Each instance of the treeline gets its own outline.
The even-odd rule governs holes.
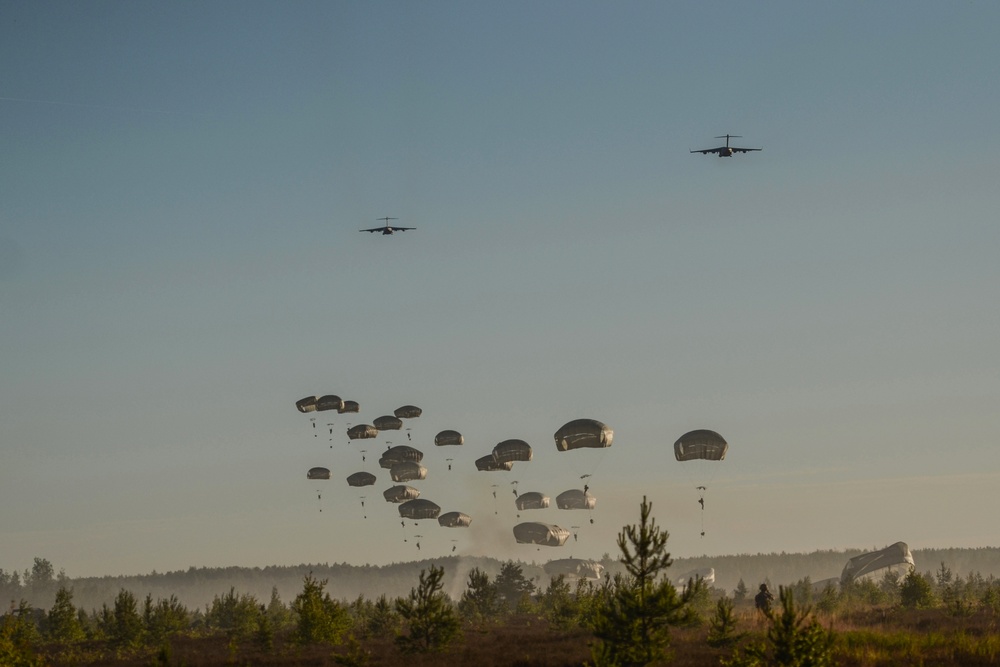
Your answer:
[[[269,599],[274,589],[282,599],[291,599],[300,590],[304,577],[310,574],[328,581],[327,591],[336,599],[349,600],[362,596],[373,598],[383,595],[393,598],[405,595],[421,572],[433,566],[443,568],[442,590],[456,601],[464,589],[468,573],[476,568],[492,577],[500,573],[504,561],[485,557],[454,556],[380,566],[319,563],[291,566],[199,568],[143,575],[69,578],[62,570],[57,573],[49,560],[36,557],[32,566],[21,571],[0,569],[0,604],[6,607],[23,599],[35,608],[50,608],[60,586],[73,589],[76,604],[85,609],[96,609],[112,601],[122,588],[140,598],[167,599],[174,597],[190,608],[204,608],[221,592],[233,589],[263,600]],[[839,576],[847,560],[863,552],[860,548],[841,551],[818,551],[806,554],[796,553],[747,554],[675,559],[669,573],[676,577],[696,568],[713,567],[716,575],[714,587],[731,594],[741,581],[751,589],[763,581],[776,585],[787,585],[808,578],[813,582]],[[913,555],[918,571],[926,574],[937,570],[942,564],[958,575],[1000,576],[1000,547],[914,550]],[[538,586],[546,586],[550,579],[540,564],[519,562],[527,579]],[[601,560],[609,576],[622,572],[621,563],[606,554]]]

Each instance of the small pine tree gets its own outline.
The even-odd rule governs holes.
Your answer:
[[[451,602],[442,591],[443,568],[432,566],[429,571],[421,571],[418,587],[413,589],[408,597],[396,600],[396,609],[407,625],[407,633],[399,635],[395,641],[403,653],[442,651],[460,635],[460,622]]]
[[[103,617],[104,627],[104,633],[113,645],[118,648],[125,648],[137,645],[141,639],[143,631],[143,622],[138,612],[136,599],[132,592],[121,588],[114,601],[113,609],[109,610],[105,605],[105,613]]]
[[[501,565],[501,569],[494,581],[495,588],[507,611],[517,611],[519,607],[523,605],[525,599],[529,599],[535,590],[534,584],[524,576],[522,567],[513,561],[507,561]]]
[[[458,605],[459,613],[464,617],[474,622],[488,622],[496,619],[501,612],[502,604],[497,585],[491,582],[488,575],[477,567],[469,572],[467,589],[463,593]]]
[[[549,586],[543,593],[540,600],[542,612],[552,626],[557,629],[564,630],[573,626],[576,622],[578,615],[578,607],[572,594],[572,590],[564,575],[559,575],[552,579]]]
[[[831,667],[836,664],[833,649],[836,635],[830,630],[825,630],[811,614],[810,608],[796,608],[791,588],[779,587],[780,611],[768,610],[766,616],[770,624],[764,643],[752,643],[735,651],[731,659],[720,661],[724,667],[759,667],[765,665],[776,667]]]
[[[324,643],[339,644],[343,636],[351,628],[351,619],[347,610],[338,602],[332,599],[324,589],[328,580],[317,581],[310,573],[305,576],[303,590],[292,603],[292,609],[297,617],[296,627],[292,637],[293,642],[300,644]]]
[[[900,588],[900,600],[903,607],[910,608],[926,608],[933,607],[936,603],[932,585],[926,577],[917,572],[912,567],[904,578]]]
[[[368,631],[371,636],[376,637],[384,637],[396,632],[400,624],[400,618],[393,606],[388,600],[384,593],[374,603],[368,623]]]
[[[690,622],[692,615],[689,605],[698,586],[688,586],[680,595],[665,575],[665,570],[671,566],[672,560],[665,547],[669,534],[659,528],[651,517],[651,504],[643,497],[640,514],[640,525],[625,526],[618,537],[618,546],[622,554],[621,560],[628,574],[616,576],[610,583],[594,620],[594,633],[599,641],[591,652],[598,665],[645,665],[665,658],[669,640],[669,627]]]
[[[57,591],[54,605],[48,612],[46,617],[47,635],[49,639],[58,643],[67,644],[75,643],[85,639],[85,633],[80,623],[77,609],[73,606],[73,590],[62,586]]]
[[[747,633],[736,633],[737,621],[734,611],[734,601],[726,597],[722,597],[717,602],[715,614],[709,619],[709,631],[706,643],[715,648],[719,648],[731,645],[743,638]]]
[[[742,604],[748,600],[749,591],[743,579],[741,577],[736,587],[733,592],[733,603]]]

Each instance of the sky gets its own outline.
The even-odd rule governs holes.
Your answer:
[[[918,548],[998,546],[996,523],[982,520],[1000,505],[1000,279],[997,175],[1000,171],[999,4],[906,1],[877,3],[601,2],[8,2],[0,5],[0,531],[0,569],[23,570],[41,556],[73,578],[205,567],[397,562],[454,553],[534,560],[616,554],[615,537],[648,497],[674,557],[881,547],[900,540]],[[474,517],[468,530],[405,524],[380,492],[392,484],[374,462],[389,443],[417,445],[425,454],[421,496]],[[514,543],[513,490],[556,494],[587,482],[598,503],[593,513],[545,509],[521,518],[573,527],[576,538],[558,550]],[[564,423],[584,416],[614,428],[612,447],[557,453],[552,435]],[[717,430],[731,445],[725,462],[677,463],[672,444],[683,432]],[[345,430],[408,403],[424,409],[404,430],[349,445]],[[530,442],[535,456],[507,473],[479,473],[472,462],[510,437]],[[361,402],[359,415],[298,414],[296,399],[330,393]],[[694,153],[728,132],[761,151],[724,158]],[[416,230],[387,236],[359,233],[387,215]],[[362,468],[380,474],[377,486],[358,491],[343,480]],[[463,447],[434,447],[434,433],[461,430]],[[305,479],[313,465],[334,471],[326,486]]]

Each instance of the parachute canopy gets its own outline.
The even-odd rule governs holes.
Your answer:
[[[596,506],[596,498],[588,493],[580,489],[572,489],[559,494],[556,499],[558,509],[571,510],[593,510]]]
[[[492,453],[480,458],[474,461],[478,471],[510,471],[513,465],[513,461],[497,462]]]
[[[353,487],[360,487],[374,485],[376,481],[376,477],[374,474],[367,472],[356,472],[347,477],[348,484]]]
[[[682,588],[688,585],[689,581],[695,580],[700,578],[706,585],[711,586],[715,583],[715,570],[711,567],[704,567],[691,570],[675,578],[674,583],[675,588]]]
[[[398,485],[390,488],[383,492],[383,496],[387,502],[400,503],[411,500],[417,499],[420,495],[420,491],[414,487],[403,485]]]
[[[436,435],[434,439],[435,446],[458,445],[462,445],[464,442],[464,437],[458,431],[452,430],[443,430]]]
[[[904,565],[915,566],[914,560],[906,543],[898,542],[880,550],[862,554],[850,559],[847,563],[841,575],[841,584],[845,585],[858,578],[876,571],[896,565]]]
[[[359,424],[351,427],[347,430],[347,435],[350,440],[376,438],[378,435],[378,431],[374,426],[365,424]]]
[[[358,401],[349,400],[343,400],[342,407],[338,409],[338,413],[357,413],[361,410]]]
[[[391,446],[379,459],[379,466],[386,469],[391,469],[394,464],[400,463],[408,461],[418,463],[422,460],[423,454],[420,450],[406,445]]]
[[[438,517],[439,526],[452,528],[455,527],[469,527],[472,520],[470,516],[464,513],[455,511],[442,514]]]
[[[394,416],[386,415],[375,418],[373,422],[374,427],[380,431],[391,430],[398,430],[402,428],[402,420]]]
[[[700,429],[686,433],[674,443],[675,456],[677,461],[685,461],[701,459],[716,461],[720,461],[724,459],[728,449],[728,443],[721,435],[713,431],[705,429]]]
[[[407,405],[397,408],[394,412],[394,416],[398,418],[405,419],[417,418],[422,414],[422,410],[419,407],[411,405]]]
[[[602,422],[591,419],[577,419],[564,424],[554,435],[555,441],[558,451],[564,451],[581,448],[604,448],[612,446],[613,436],[613,430]]]
[[[426,479],[428,469],[419,463],[412,461],[403,461],[392,465],[390,469],[390,476],[394,482],[405,482]]]
[[[515,538],[518,543],[534,544],[554,547],[563,546],[571,535],[570,531],[559,526],[537,522],[524,522],[514,526],[513,531]]]
[[[325,480],[329,480],[331,476],[331,473],[329,469],[324,467],[312,467],[307,473],[307,479]]]
[[[296,401],[296,407],[300,413],[305,413],[315,411],[317,408],[317,396],[309,396]]]
[[[596,561],[571,558],[563,559],[551,560],[544,565],[543,569],[549,576],[554,577],[561,575],[572,577],[591,579],[601,579],[605,567]]]
[[[523,440],[515,439],[510,439],[498,443],[493,449],[493,457],[497,463],[501,463],[519,461],[531,461],[532,457],[532,450],[529,444]]]
[[[340,410],[343,406],[343,401],[338,395],[325,395],[316,400],[316,411]]]
[[[415,520],[424,519],[433,519],[439,516],[441,509],[437,504],[429,500],[419,499],[409,500],[400,504],[398,509],[401,517]]]
[[[519,495],[516,499],[516,506],[519,511],[538,509],[544,509],[550,507],[550,498],[542,493],[538,492],[527,492]]]

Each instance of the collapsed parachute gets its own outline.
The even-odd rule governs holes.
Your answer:
[[[461,445],[464,443],[464,437],[458,431],[452,430],[443,430],[436,435],[434,439],[434,443],[436,446]]]
[[[367,472],[357,472],[347,477],[348,484],[353,487],[360,487],[374,485],[376,481],[376,477],[374,474]]]
[[[596,498],[585,491],[580,489],[572,489],[559,494],[556,499],[557,507],[564,510],[593,510],[596,506]]]
[[[307,473],[307,479],[314,480],[329,480],[331,476],[331,473],[329,469],[324,467],[312,467]]]
[[[564,451],[581,448],[604,448],[612,446],[613,436],[613,430],[602,422],[591,419],[577,419],[564,424],[554,435],[555,441],[558,451]]]
[[[401,517],[415,520],[426,519],[434,519],[438,517],[441,511],[440,506],[429,500],[419,499],[409,500],[400,504],[398,509]]]
[[[548,508],[550,504],[550,498],[542,493],[538,492],[528,492],[520,494],[515,501],[516,506],[519,511]]]
[[[493,449],[493,457],[498,464],[509,462],[522,461],[531,461],[532,457],[532,450],[529,444],[523,440],[515,439],[510,439],[498,443]]]
[[[712,586],[715,581],[715,570],[711,567],[704,567],[691,570],[675,578],[673,583],[676,588],[682,588],[688,585],[689,581],[700,579],[708,586]]]
[[[721,435],[713,431],[705,429],[700,429],[686,433],[677,440],[674,445],[675,457],[677,461],[702,460],[720,461],[724,459],[728,449],[728,443]]]
[[[413,487],[405,485],[398,485],[390,488],[383,492],[383,496],[387,502],[400,503],[416,499],[420,496],[420,491]]]
[[[564,545],[571,535],[570,531],[559,526],[537,522],[524,522],[514,526],[513,531],[515,538],[518,543],[534,544],[555,547]]]
[[[862,554],[850,559],[845,566],[841,576],[841,585],[847,585],[852,581],[865,575],[886,568],[897,565],[907,565],[911,567],[915,566],[914,560],[906,543],[898,542],[879,550]]]
[[[544,565],[543,569],[549,576],[554,577],[561,575],[589,579],[601,579],[603,574],[604,566],[595,561],[572,558],[564,559],[551,560]]]
[[[460,527],[469,527],[472,520],[470,516],[461,512],[454,511],[443,514],[438,517],[438,522],[440,526],[449,528]]]
[[[422,414],[422,410],[419,407],[411,405],[407,405],[397,408],[394,412],[394,416],[398,418],[405,419],[417,418]]]

